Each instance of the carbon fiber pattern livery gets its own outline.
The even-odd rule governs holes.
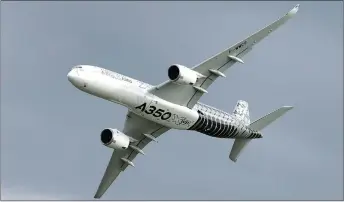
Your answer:
[[[262,135],[258,132],[252,130],[243,123],[237,119],[229,115],[226,119],[219,116],[215,116],[208,113],[203,113],[202,111],[198,110],[199,117],[195,124],[187,130],[193,130],[213,137],[220,138],[244,139],[251,139],[262,138]]]

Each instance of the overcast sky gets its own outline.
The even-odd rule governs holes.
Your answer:
[[[218,80],[209,88],[209,92],[201,101],[231,113],[238,99],[249,101],[251,120],[256,119],[283,105],[291,105],[296,107],[263,131],[264,139],[253,140],[235,164],[227,157],[233,141],[213,138],[195,132],[172,130],[161,136],[158,144],[151,143],[145,148],[146,156],[138,156],[134,161],[136,168],[129,168],[118,177],[103,198],[110,200],[171,200],[175,199],[214,200],[289,200],[318,200],[343,199],[343,86],[343,2],[1,2],[1,185],[2,199],[92,199],[108,163],[112,151],[101,144],[99,136],[102,129],[109,127],[122,129],[126,112],[125,108],[78,91],[65,77],[72,66],[79,64],[97,65],[155,85],[167,80],[167,69],[171,64],[178,63],[191,67],[242,39],[282,16],[297,3],[301,3],[299,13],[286,24],[263,41],[244,57],[245,65],[236,64],[226,72],[227,78]]]

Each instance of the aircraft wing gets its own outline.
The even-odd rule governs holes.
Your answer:
[[[156,141],[155,138],[156,138],[170,129],[165,127],[161,125],[140,117],[137,115],[129,111],[126,119],[124,128],[122,132],[127,135],[136,140],[134,143],[130,143],[136,148],[130,147],[125,150],[114,150],[112,154],[111,158],[94,198],[99,198],[103,195],[120,173],[126,169],[128,165],[132,164],[133,159],[135,158],[138,153],[143,152],[142,150],[148,143],[152,141]]]
[[[248,53],[257,44],[263,39],[282,25],[297,13],[299,6],[298,4],[285,15],[276,21],[262,29],[254,34],[243,40],[239,42],[233,46],[210,58],[191,69],[205,76],[204,78],[199,78],[197,82],[194,86],[190,85],[180,85],[175,83],[171,81],[167,81],[157,86],[150,89],[149,91],[153,94],[161,98],[169,101],[173,103],[192,108],[206,91],[207,88],[220,76],[225,77],[224,72],[230,67],[234,64],[238,62],[243,63],[242,57]]]

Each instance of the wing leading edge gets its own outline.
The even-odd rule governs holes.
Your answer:
[[[238,62],[243,63],[242,57],[252,50],[252,48],[271,33],[276,30],[296,14],[299,8],[299,3],[293,8],[288,13],[271,24],[260,30],[254,34],[239,42],[233,46],[221,52],[199,64],[192,68],[195,71],[205,76],[204,78],[200,78],[194,86],[188,85],[180,85],[173,82],[169,80],[157,86],[150,89],[149,91],[153,94],[161,98],[169,101],[173,103],[192,108],[206,91],[205,90],[220,76],[224,77],[224,72],[230,67],[234,64]],[[197,90],[202,89],[204,90]]]

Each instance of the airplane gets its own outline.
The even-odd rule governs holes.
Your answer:
[[[251,50],[255,45],[290,19],[296,14],[299,8],[299,3],[284,16],[254,34],[195,66],[192,69],[179,64],[172,64],[168,69],[168,80],[158,85],[154,86],[148,84],[104,68],[88,65],[78,65],[73,67],[67,75],[68,80],[78,89],[92,95],[123,106],[128,109],[123,130],[108,128],[103,129],[100,134],[100,139],[103,145],[112,149],[112,155],[104,175],[94,196],[97,199],[101,198],[119,174],[129,166],[134,166],[133,159],[139,154],[145,155],[143,148],[150,142],[157,142],[159,136],[171,129],[195,131],[216,138],[235,139],[228,158],[236,163],[239,156],[250,141],[254,139],[259,139],[263,137],[261,130],[293,108],[292,106],[284,106],[272,112],[253,122],[250,121],[248,101],[238,100],[233,112],[229,113],[199,102],[202,95],[207,93],[208,88],[218,77],[226,77],[224,72],[235,63],[244,63],[242,57]]]

